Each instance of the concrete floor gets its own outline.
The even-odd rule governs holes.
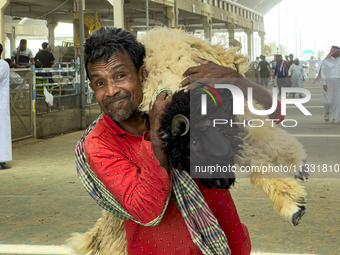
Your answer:
[[[62,245],[72,232],[84,232],[91,228],[101,215],[101,210],[89,196],[78,179],[74,161],[74,150],[77,140],[83,135],[81,131],[45,140],[28,139],[13,144],[13,160],[10,164],[11,168],[0,172],[0,254],[67,254],[67,250],[52,251],[51,246],[39,246],[47,248],[48,252],[29,252],[30,247],[39,247],[30,245]],[[340,254],[340,195],[338,174],[331,175],[324,174],[318,178],[311,177],[304,185],[308,193],[307,201],[308,205],[307,211],[300,224],[296,228],[289,222],[284,220],[273,210],[270,202],[261,191],[250,185],[248,179],[239,179],[232,193],[242,221],[249,229],[254,253],[260,251],[268,253],[288,254]],[[296,136],[299,141],[303,144],[309,156],[308,164],[340,164],[340,125],[325,123],[323,117],[322,89],[320,83],[314,86],[307,82],[304,86],[312,92],[312,99],[306,105],[312,116],[306,117],[296,108],[289,108],[287,118],[298,120],[298,126],[294,128],[287,128],[288,132]]]

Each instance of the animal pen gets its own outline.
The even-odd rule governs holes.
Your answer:
[[[10,106],[11,120],[12,140],[15,141],[33,137],[34,138],[45,138],[82,129],[82,111],[85,111],[85,123],[87,127],[101,112],[100,108],[94,97],[94,93],[85,81],[85,104],[82,106],[81,97],[80,70],[70,63],[59,62],[57,68],[34,68],[34,65],[29,68],[10,69]]]

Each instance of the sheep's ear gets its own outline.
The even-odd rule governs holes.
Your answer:
[[[189,130],[190,126],[190,122],[188,118],[181,114],[176,114],[172,120],[171,127],[171,133],[174,137],[175,136],[179,133],[183,133],[180,135],[183,136],[187,134]],[[184,128],[184,132],[183,130]]]

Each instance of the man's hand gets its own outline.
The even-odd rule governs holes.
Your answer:
[[[327,88],[328,90],[327,85],[323,85],[323,88],[325,92],[327,92]]]
[[[191,67],[184,72],[182,76],[185,78],[180,84],[179,87],[184,87],[190,84],[190,79],[197,78],[208,78],[206,79],[213,78],[243,78],[243,76],[232,68],[225,67],[214,63],[214,62],[195,56],[193,56],[193,60],[198,63],[202,65],[199,66]],[[185,89],[188,90],[189,88]],[[192,88],[192,86],[189,87]]]
[[[245,78],[239,73],[233,69],[227,67],[221,66],[210,61],[194,56],[193,59],[196,62],[201,64],[200,66],[192,67],[187,70],[182,76],[186,77],[179,86],[180,88],[189,85],[185,90],[185,92],[196,87],[201,86],[203,82],[212,86],[218,82],[218,78],[223,78],[223,82],[225,83],[234,85],[241,89],[244,95],[245,99],[247,99],[248,89],[249,87],[253,88],[253,99],[257,101],[259,104],[263,105],[265,109],[270,109],[272,105],[272,98],[270,94],[267,90]],[[274,119],[280,114],[280,110],[278,107],[268,118]],[[194,81],[191,85],[190,82],[190,78],[203,78],[198,80],[198,82]]]
[[[164,112],[165,106],[170,102],[172,97],[167,98],[166,99],[167,95],[164,91],[157,96],[156,100],[152,106],[152,102],[150,102],[149,107],[149,111],[150,133],[150,141],[153,147],[155,155],[158,160],[160,164],[165,170],[169,172],[169,165],[168,158],[165,152],[163,151],[164,145],[163,141],[161,140],[159,136],[158,131],[160,127],[160,119],[162,115]]]

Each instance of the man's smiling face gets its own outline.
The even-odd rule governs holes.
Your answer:
[[[107,63],[103,60],[99,60],[92,63],[88,63],[87,67],[89,79],[91,80],[90,87],[94,90],[97,102],[98,102],[103,112],[112,118],[116,122],[124,121],[132,117],[137,112],[139,104],[142,102],[143,96],[142,88],[143,84],[143,75],[142,66],[139,71],[136,68],[127,52],[123,52],[117,51],[109,59]]]

